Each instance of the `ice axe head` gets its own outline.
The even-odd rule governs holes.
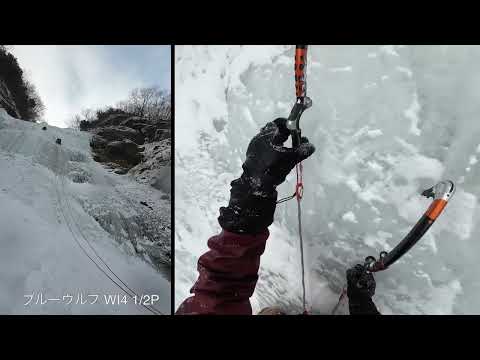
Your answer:
[[[453,182],[449,180],[445,180],[447,181],[442,181],[431,187],[423,191],[421,195],[436,200],[443,200],[448,201],[455,192],[455,186]]]
[[[292,135],[292,144],[294,148],[300,145],[300,141],[301,135],[300,122],[300,118],[304,111],[312,106],[312,101],[308,96],[303,98],[298,98],[292,109],[290,114],[287,120],[287,127],[290,131]]]

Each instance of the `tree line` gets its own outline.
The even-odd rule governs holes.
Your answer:
[[[95,122],[104,120],[109,116],[113,114],[124,114],[141,117],[152,123],[163,121],[171,121],[171,97],[170,93],[157,87],[150,87],[146,88],[137,88],[131,91],[127,99],[119,102],[114,106],[109,106],[98,109],[83,109],[80,114],[74,115],[72,119],[68,122],[68,126],[84,131],[93,126]]]
[[[27,78],[25,74],[19,65],[16,57],[9,52],[8,48],[4,45],[0,45],[0,79],[4,82],[10,93],[22,120],[35,121],[42,119],[45,109],[45,107],[35,87]]]

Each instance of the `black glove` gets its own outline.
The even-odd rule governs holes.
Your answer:
[[[315,150],[314,146],[308,142],[308,138],[302,137],[300,144],[296,149],[283,147],[283,143],[288,139],[290,132],[286,126],[287,119],[280,118],[267,124],[251,141],[248,147],[246,160],[242,167],[244,171],[241,177],[231,182],[231,195],[228,207],[220,208],[219,222],[223,229],[237,233],[257,234],[265,230],[273,221],[273,217],[276,205],[277,196],[276,187],[283,182],[295,165],[312,155]]]
[[[371,272],[366,272],[363,265],[358,264],[354,267],[347,270],[347,294],[349,301],[350,314],[379,314],[379,313],[371,298],[375,295],[376,283]]]
[[[354,298],[358,297],[371,298],[375,294],[376,284],[372,273],[364,271],[364,265],[358,264],[354,267],[347,270],[347,281],[348,285],[347,290],[347,294],[349,298]]]

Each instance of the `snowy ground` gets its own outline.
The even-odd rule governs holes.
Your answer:
[[[160,198],[159,192],[125,177],[110,172],[91,158],[88,134],[49,126],[47,131],[41,131],[41,125],[13,119],[0,108],[0,314],[152,314],[149,310],[139,304],[141,299],[149,306],[152,295],[154,311],[170,313],[170,277],[168,269],[164,271],[156,269],[142,251],[143,244],[138,240],[126,241],[139,225],[133,219],[141,218],[142,212],[155,210],[164,213],[164,223],[170,223],[170,202]],[[150,210],[137,203],[139,199],[149,199]],[[62,138],[62,145],[55,144],[55,138]],[[166,238],[170,236],[169,227],[164,229]],[[125,294],[124,290],[132,295],[138,295],[137,300]]]
[[[480,231],[477,201],[480,191],[478,160],[480,156],[480,132],[478,92],[480,46],[393,46],[310,46],[308,63],[308,93],[314,104],[302,117],[303,132],[317,147],[317,152],[304,163],[305,189],[303,207],[308,305],[314,313],[330,314],[344,283],[346,269],[369,255],[377,256],[381,250],[389,250],[399,242],[426,209],[430,201],[419,196],[422,190],[446,178],[457,183],[457,192],[443,214],[419,244],[389,270],[376,275],[377,293],[374,299],[383,314],[480,314],[480,284],[477,264],[480,245],[477,241]],[[176,307],[185,298],[196,277],[196,260],[206,248],[206,239],[219,231],[218,208],[228,202],[229,182],[239,176],[248,142],[261,126],[279,116],[288,116],[294,99],[293,68],[293,46],[176,46],[176,52],[175,189]],[[295,201],[278,206],[266,252],[262,258],[260,279],[252,301],[255,311],[267,305],[281,305],[294,312],[301,309],[300,261],[298,248]],[[294,174],[279,189],[280,196],[290,194],[294,188]]]

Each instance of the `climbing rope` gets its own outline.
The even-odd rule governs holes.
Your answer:
[[[296,166],[297,179],[296,190],[298,221],[298,228],[300,244],[301,265],[302,285],[302,300],[304,313],[308,312],[307,311],[306,306],[306,299],[305,276],[304,253],[303,247],[302,224],[301,217],[302,219],[301,208],[301,202],[303,195],[303,167],[302,162]]]
[[[295,52],[295,86],[297,99],[292,109],[287,122],[287,127],[290,131],[292,136],[292,147],[295,148],[299,146],[301,142],[301,130],[299,124],[302,113],[312,105],[312,100],[306,95],[306,85],[307,45],[296,45]],[[301,203],[304,188],[303,183],[303,165],[301,161],[296,167],[296,180],[295,193],[292,195],[279,200],[277,204],[285,202],[294,198],[298,199],[297,200],[298,232],[300,245],[302,296],[302,303],[304,314],[307,314],[305,276],[304,249],[302,230],[302,220]]]
[[[63,191],[68,213],[77,230],[85,242],[90,248],[99,260],[100,260],[112,275],[108,274],[92,257],[84,247],[76,236],[71,224],[63,210],[61,211],[65,221],[76,243],[92,263],[114,284],[128,296],[133,299],[134,295],[138,300],[141,297],[134,291],[118,276],[98,253],[89,241],[88,241],[76,222],[73,220],[72,209],[68,199],[68,195]],[[60,188],[64,189],[64,181],[65,175],[64,168],[61,174],[58,167],[60,159],[58,155],[63,152],[57,148],[57,172],[56,179],[58,180],[59,176],[62,185],[60,187],[57,180],[55,186],[58,198],[61,208],[61,195],[59,189]],[[140,305],[148,311],[155,315],[165,315],[152,305],[151,307],[141,303]],[[115,281],[114,276],[119,282]]]

